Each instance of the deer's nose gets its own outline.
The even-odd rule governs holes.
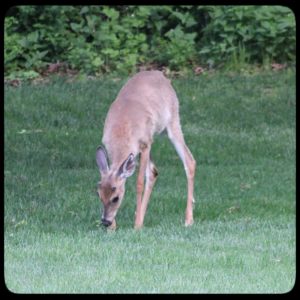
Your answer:
[[[110,226],[112,223],[112,222],[103,218],[101,220],[102,224],[106,227]]]

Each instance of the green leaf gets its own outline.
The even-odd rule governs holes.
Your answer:
[[[210,52],[211,51],[210,48],[206,47],[208,48],[202,48],[199,52],[199,54],[205,54]]]
[[[100,57],[96,57],[92,62],[92,65],[96,67],[99,67],[104,64],[104,62]]]
[[[116,9],[105,6],[104,5],[102,12],[104,14],[109,18],[113,20],[114,20],[118,19],[119,15],[119,13]]]
[[[77,32],[81,29],[81,25],[80,25],[76,23],[72,22],[71,24],[70,22],[70,26],[73,31]]]
[[[34,32],[28,34],[27,38],[30,43],[37,43],[39,36],[39,35],[38,31],[34,31]]]
[[[47,50],[39,52],[38,52],[36,56],[38,58],[36,59],[41,59],[45,56],[46,56],[49,51]]]
[[[88,12],[89,12],[89,7],[87,6],[85,6],[81,9],[80,14],[84,14]]]

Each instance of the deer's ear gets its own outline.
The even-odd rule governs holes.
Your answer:
[[[126,178],[130,176],[134,173],[136,164],[135,162],[134,155],[131,153],[128,157],[122,164],[119,169],[117,175],[122,178]]]
[[[97,148],[96,155],[96,160],[99,170],[101,174],[101,176],[108,172],[109,169],[107,155],[105,150],[104,147],[100,146]]]

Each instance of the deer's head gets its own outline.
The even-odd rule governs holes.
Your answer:
[[[135,162],[134,155],[130,154],[116,169],[110,169],[108,162],[108,158],[105,149],[101,146],[97,148],[96,157],[97,164],[101,175],[101,181],[98,183],[97,190],[99,197],[103,205],[103,212],[101,217],[101,221],[104,226],[110,226],[113,222],[116,216],[118,210],[122,202],[125,192],[125,185],[126,179],[134,173],[135,169]]]

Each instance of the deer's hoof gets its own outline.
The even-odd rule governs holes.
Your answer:
[[[117,227],[116,221],[114,219],[111,225],[107,227],[108,230],[115,231]]]
[[[143,225],[144,224],[135,224],[134,227],[135,230],[138,230],[142,229]]]
[[[194,222],[193,219],[188,219],[190,220],[185,220],[185,227],[187,227],[192,226]]]

